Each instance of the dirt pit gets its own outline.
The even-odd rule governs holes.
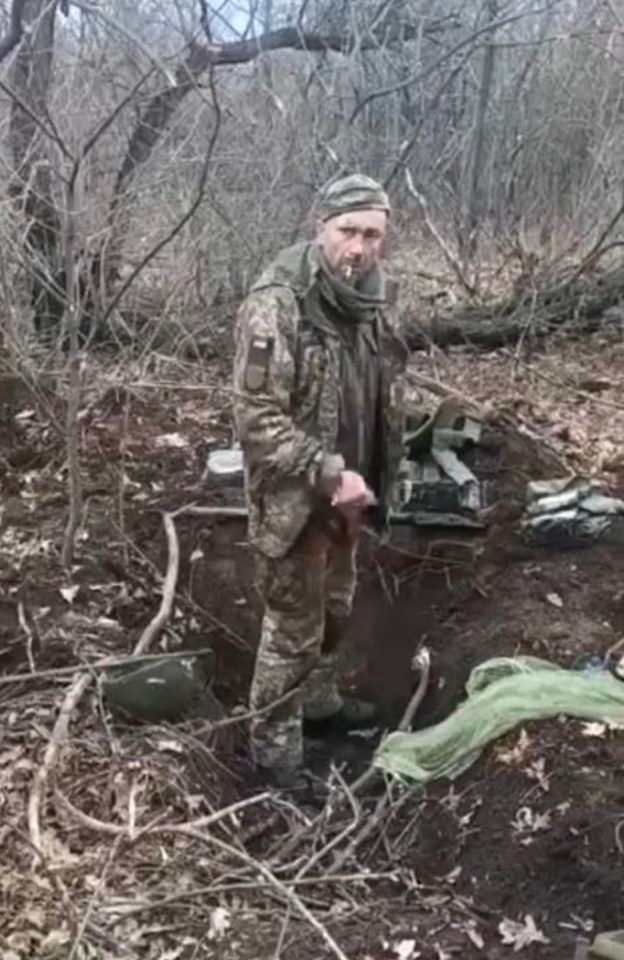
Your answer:
[[[573,960],[575,945],[601,930],[622,926],[623,737],[621,731],[560,719],[527,725],[492,745],[460,779],[406,792],[393,787],[388,813],[333,877],[331,870],[378,802],[378,793],[364,798],[360,809],[320,813],[275,796],[260,798],[249,774],[243,721],[216,730],[206,723],[119,727],[113,723],[94,684],[71,713],[67,737],[49,763],[45,755],[76,666],[129,653],[160,603],[160,582],[168,557],[161,512],[208,499],[200,483],[207,442],[229,441],[229,419],[207,388],[202,401],[181,399],[94,406],[85,428],[84,461],[87,519],[71,581],[60,570],[58,554],[66,505],[63,447],[43,419],[27,416],[3,440],[0,587],[0,679],[34,670],[37,678],[0,683],[0,840],[6,853],[0,872],[0,954],[10,960],[35,956],[50,960],[157,960],[260,960],[341,956],[353,960],[476,958],[539,957]],[[424,643],[432,652],[432,678],[415,726],[437,723],[459,703],[471,668],[494,655],[533,654],[569,667],[619,641],[624,625],[621,549],[599,545],[575,552],[530,551],[511,541],[504,511],[484,541],[445,532],[413,540],[397,529],[390,546],[364,540],[357,601],[343,666],[344,685],[380,702],[385,728],[394,727],[417,680],[410,667],[414,651]],[[245,708],[261,610],[243,524],[179,516],[176,521],[181,563],[173,615],[154,652],[213,647],[216,690],[230,712]],[[317,774],[350,780],[366,767],[382,729],[372,738],[353,736],[309,743],[309,760]],[[553,421],[538,421],[561,461],[584,467],[579,439],[555,440],[566,409],[558,399]],[[470,360],[470,376],[484,383],[504,365]],[[531,462],[519,469],[504,465],[513,492],[531,475]],[[588,460],[595,456],[602,417],[596,412]]]
[[[394,869],[412,878],[415,892],[437,889],[448,904],[464,903],[466,918],[449,920],[447,933],[427,947],[417,937],[424,920],[403,923],[405,940],[415,933],[423,957],[479,955],[481,939],[488,957],[508,957],[510,947],[502,944],[498,926],[508,920],[526,927],[527,916],[547,943],[527,943],[521,955],[573,958],[576,943],[591,939],[593,931],[622,927],[622,848],[619,834],[624,796],[624,741],[620,732],[563,718],[526,725],[488,748],[480,761],[453,783],[434,783],[390,817],[357,857],[371,871]],[[433,725],[448,715],[462,698],[471,668],[491,657],[530,654],[567,666],[577,666],[586,655],[601,654],[621,638],[624,621],[624,589],[621,582],[622,549],[599,545],[576,551],[533,550],[470,537],[422,536],[417,541],[402,533],[398,542],[379,548],[364,542],[361,559],[360,583],[343,666],[343,685],[382,705],[382,729],[394,728],[417,682],[410,665],[415,651],[424,644],[432,651],[431,683],[414,727]],[[211,549],[196,587],[196,598],[217,618],[235,602],[237,633],[250,638],[258,635],[260,608],[243,534],[219,523],[210,534]],[[317,774],[326,776],[334,763],[349,781],[366,767],[379,734],[371,740],[361,735],[308,742],[308,761]],[[234,703],[247,689],[253,664],[253,650],[241,651],[228,640],[219,645],[218,685],[222,696]],[[372,957],[394,956],[378,936],[365,955]],[[236,597],[228,596],[228,584],[237,583]]]

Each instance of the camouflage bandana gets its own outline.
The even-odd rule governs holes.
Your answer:
[[[359,174],[353,174],[328,183],[319,193],[315,207],[316,215],[324,222],[335,216],[348,212],[369,209],[378,209],[390,214],[390,205],[387,193],[378,182],[367,176]]]
[[[368,323],[372,322],[379,309],[386,305],[386,289],[385,276],[378,268],[365,278],[357,289],[344,283],[334,274],[329,270],[321,255],[319,271],[317,275],[320,290],[323,298],[339,312],[349,317],[352,321]]]

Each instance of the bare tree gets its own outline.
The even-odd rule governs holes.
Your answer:
[[[402,172],[407,169],[437,230],[475,259],[478,255],[477,236],[517,239],[547,220],[552,224],[591,222],[600,203],[608,205],[622,147],[614,53],[618,42],[617,4],[596,0],[589,11],[570,0],[467,0],[459,10],[452,0],[365,0],[357,5],[316,0],[250,5],[247,18],[228,23],[228,9],[202,0],[151,0],[129,7],[118,0],[72,0],[78,18],[59,19],[56,2],[13,0],[10,39],[19,44],[5,87],[11,95],[10,140],[13,158],[12,193],[20,218],[4,226],[5,248],[29,281],[37,328],[57,328],[67,302],[66,209],[68,171],[80,156],[82,183],[74,240],[81,327],[86,332],[121,322],[131,338],[134,322],[159,314],[146,343],[165,328],[162,301],[183,339],[213,301],[221,305],[241,294],[258,262],[300,231],[312,192],[336,170],[362,168],[380,177],[410,205]],[[205,154],[216,122],[223,133],[214,149],[210,187],[198,200]],[[258,232],[250,239],[240,227],[242,218]],[[213,105],[213,86],[223,107],[218,118]],[[22,18],[28,29],[20,43]]]
[[[21,24],[19,45],[10,76],[11,107],[10,140],[14,162],[14,175],[10,191],[24,219],[24,243],[32,270],[32,302],[37,330],[43,333],[58,326],[64,307],[60,243],[60,221],[53,194],[53,168],[50,155],[51,142],[64,151],[64,146],[50,120],[47,107],[49,90],[51,86],[57,0],[25,0],[24,4],[14,0],[11,17],[14,24]]]
[[[462,247],[470,259],[474,258],[477,249],[479,224],[484,218],[486,212],[484,208],[484,168],[488,109],[492,91],[496,50],[494,29],[486,35],[478,94],[475,107],[474,132],[468,156],[465,199],[465,232],[461,231]],[[489,27],[495,24],[499,14],[498,0],[489,0],[486,4],[487,20]]]

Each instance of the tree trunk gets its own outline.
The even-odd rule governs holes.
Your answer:
[[[583,277],[574,283],[542,291],[534,298],[530,296],[505,300],[486,306],[471,305],[458,308],[443,317],[436,318],[428,323],[416,323],[406,319],[406,340],[412,350],[428,349],[433,344],[441,347],[466,346],[487,350],[508,346],[526,338],[530,341],[543,338],[556,332],[564,332],[572,336],[583,335],[611,327],[621,335],[624,330],[624,270],[620,269],[606,275],[591,287]]]
[[[205,68],[194,71],[191,58],[176,70],[176,84],[156,94],[152,97],[131,136],[127,150],[117,176],[108,214],[109,235],[102,249],[93,262],[90,270],[92,287],[90,301],[103,294],[103,303],[98,304],[97,313],[105,312],[108,301],[112,298],[122,262],[123,250],[131,217],[131,200],[129,195],[136,172],[146,163],[175,112],[194,85],[195,79]]]
[[[51,83],[55,20],[57,4],[48,0],[26,0],[23,9],[24,34],[14,61],[11,78],[14,94],[11,105],[9,138],[15,166],[14,176],[10,188],[13,199],[25,219],[24,245],[29,264],[31,295],[36,331],[45,334],[57,329],[64,311],[65,295],[60,246],[60,220],[53,196],[53,172],[50,160],[48,138],[42,128],[46,123],[48,93]]]
[[[495,55],[494,33],[486,36],[479,93],[476,108],[472,149],[470,153],[465,201],[465,223],[461,238],[462,251],[470,260],[475,257],[478,246],[478,233],[480,221],[485,214],[484,191],[484,178],[487,113],[493,84]],[[498,0],[488,0],[488,21],[493,24],[498,16]]]

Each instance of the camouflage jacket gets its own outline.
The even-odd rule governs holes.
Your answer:
[[[270,557],[282,557],[294,543],[321,497],[318,480],[335,455],[339,423],[341,351],[347,348],[333,325],[324,314],[315,279],[313,250],[308,242],[286,250],[260,277],[239,310],[235,332],[236,352],[234,367],[234,417],[245,460],[248,502],[250,513],[249,535],[253,544]],[[398,331],[394,308],[389,306],[377,311],[376,336],[379,350],[382,463],[380,502],[382,510],[388,509],[402,450],[403,412],[403,375],[409,353]]]

